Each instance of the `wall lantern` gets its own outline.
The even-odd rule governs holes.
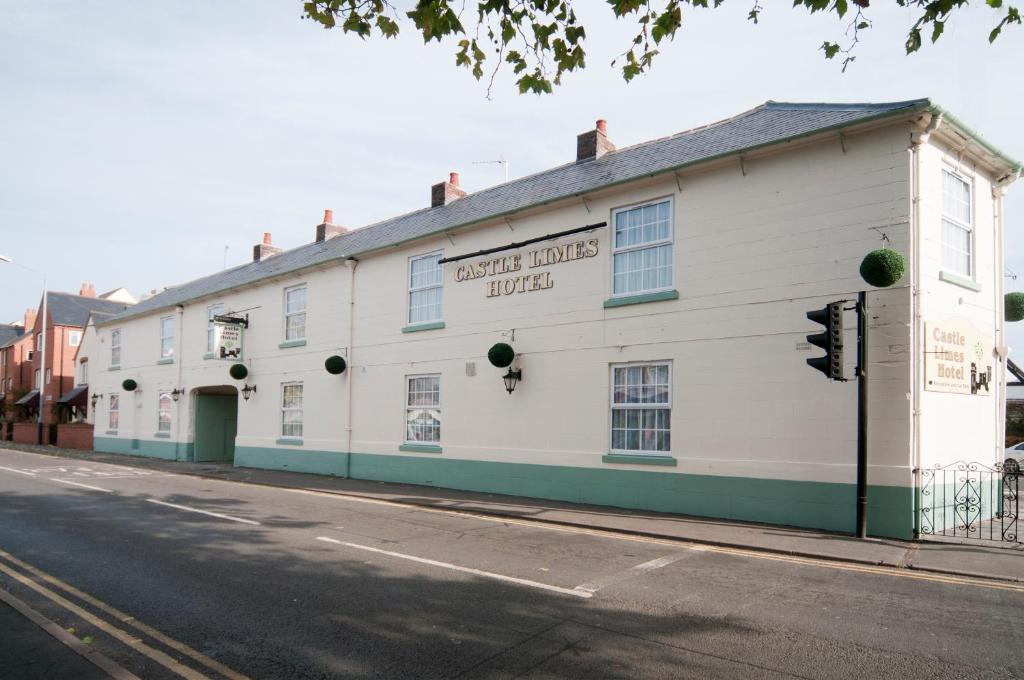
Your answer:
[[[122,388],[126,391],[130,392],[135,391],[138,387],[137,383],[134,379],[125,379],[122,383]]]
[[[503,377],[505,388],[510,395],[514,390],[518,381],[522,379],[522,369],[513,371],[511,367]]]
[[[241,391],[243,397],[246,402],[250,399],[251,395],[257,392],[257,385],[250,385],[246,384]]]
[[[176,388],[169,394],[174,402],[178,402],[181,395],[184,394],[184,390]]]
[[[91,397],[91,406],[95,409],[97,403],[101,397],[103,395],[96,393],[98,394],[93,394]]]

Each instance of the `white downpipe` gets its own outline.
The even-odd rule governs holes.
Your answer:
[[[912,285],[911,294],[911,316],[912,320],[910,337],[911,347],[912,379],[911,402],[913,420],[911,434],[912,467],[916,470],[921,466],[921,384],[922,380],[921,367],[923,349],[920,342],[922,317],[921,310],[921,242],[922,238],[920,218],[920,144],[912,144],[909,150],[910,199],[911,260],[910,264]]]
[[[177,314],[175,345],[176,359],[175,357],[176,377],[175,384],[171,389],[178,390],[183,389],[182,385],[183,379],[183,361],[181,349],[185,337],[184,326],[184,306],[179,304],[176,308]],[[179,450],[182,432],[182,421],[180,404],[184,403],[186,410],[189,404],[188,393],[180,395],[178,401],[172,400],[172,406],[174,414],[174,420],[173,425],[174,429],[173,440],[175,444],[175,459],[178,459]]]
[[[354,317],[356,270],[359,261],[354,258],[347,258],[346,263],[350,269],[349,304],[349,317],[347,345],[348,374],[346,381],[346,421],[345,425],[346,443],[346,478],[351,478],[351,464],[353,433],[353,415],[352,400],[354,373]]]

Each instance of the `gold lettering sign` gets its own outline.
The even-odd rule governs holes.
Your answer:
[[[955,318],[932,324],[925,324],[925,390],[964,394],[990,395],[994,388],[993,363],[993,347],[991,339],[980,332],[975,326],[965,319]]]
[[[525,258],[520,254],[507,255],[457,266],[454,275],[455,281],[459,282],[489,278],[485,283],[486,297],[497,297],[549,289],[555,285],[549,271],[533,273],[522,273],[525,264],[526,270],[597,256],[599,248],[597,239],[587,239],[566,244],[543,247],[527,252]]]

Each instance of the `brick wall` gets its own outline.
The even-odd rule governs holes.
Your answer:
[[[73,424],[64,424],[58,425],[57,432],[57,447],[66,448],[82,450],[93,450],[93,425],[84,423],[75,423]]]
[[[38,424],[35,422],[15,422],[13,429],[13,441],[17,443],[30,444],[38,444]]]

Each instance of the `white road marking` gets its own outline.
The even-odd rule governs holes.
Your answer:
[[[529,580],[494,573],[400,553],[380,549],[321,536],[317,540],[375,553],[428,565],[492,579],[583,598],[592,598],[592,593],[560,587]]]
[[[5,471],[12,472],[28,476],[36,476],[34,473],[22,470],[12,468],[4,467],[0,467],[0,469]]]
[[[228,515],[199,509],[177,504],[162,501],[154,499],[146,499],[146,501],[152,503],[164,506],[206,515],[245,524],[260,526],[260,522]]]
[[[54,478],[50,481],[55,481],[88,489],[98,491],[109,493],[113,493],[112,489],[107,489],[89,485],[69,480]]]
[[[677,553],[658,558],[635,566],[629,569],[576,587],[577,591],[593,594],[606,587],[634,578],[647,572],[661,568],[687,557],[687,553]]]

